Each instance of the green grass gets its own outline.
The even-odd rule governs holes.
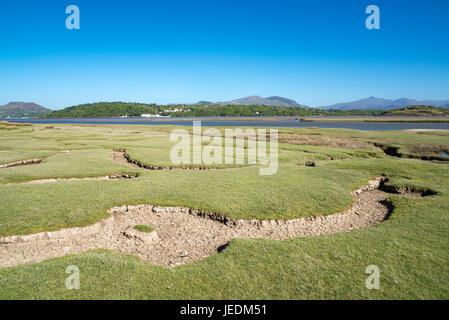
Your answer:
[[[446,195],[424,199],[400,199],[393,197],[396,209],[391,219],[373,228],[326,236],[301,238],[280,241],[234,239],[226,250],[201,262],[174,268],[167,268],[150,265],[134,257],[103,250],[90,251],[82,254],[55,259],[29,266],[22,266],[0,270],[0,298],[5,298],[127,299],[445,299],[449,297],[447,266],[449,247],[447,239],[449,202]],[[81,287],[79,291],[65,289],[65,268],[70,265],[78,265],[81,273]],[[381,274],[381,290],[367,290],[364,283],[366,278],[365,268],[373,264],[379,266]]]
[[[41,150],[43,151],[35,150],[0,150],[0,165],[2,164],[6,164],[11,163],[22,160],[41,158],[45,158],[56,153],[55,151],[51,151]]]
[[[245,168],[229,170],[205,171],[143,171],[138,178],[133,179],[102,181],[65,181],[36,185],[22,185],[0,186],[1,201],[0,206],[0,236],[22,233],[33,233],[48,230],[55,230],[62,227],[87,225],[107,216],[107,209],[111,207],[126,204],[132,205],[148,203],[163,206],[184,206],[218,213],[234,218],[250,219],[254,218],[263,219],[287,218],[334,213],[350,206],[352,202],[350,191],[363,185],[376,175],[362,172],[348,174],[344,171],[330,169],[325,166],[312,168],[304,167],[285,166],[275,176],[260,176],[257,168]]]
[[[104,176],[116,173],[124,174],[131,173],[136,173],[136,170],[122,165],[112,160],[112,150],[96,149],[79,150],[68,153],[59,153],[49,156],[43,160],[41,164],[30,166],[19,166],[2,169],[0,173],[0,184],[13,183],[40,179],[57,178],[68,178],[72,177],[76,178]]]
[[[155,229],[154,227],[145,225],[137,225],[133,227],[135,228],[134,229],[141,232],[149,233],[154,231]]]
[[[331,214],[348,208],[352,203],[351,192],[376,176],[387,175],[394,186],[407,186],[436,191],[436,195],[418,199],[390,196],[395,208],[389,220],[371,228],[336,234],[279,241],[258,239],[251,240],[233,239],[226,250],[196,263],[170,268],[151,265],[132,256],[105,250],[96,250],[49,260],[36,264],[0,269],[0,299],[11,299],[228,299],[448,299],[449,223],[449,171],[447,165],[421,161],[413,161],[385,156],[371,144],[379,141],[408,151],[413,145],[426,144],[431,146],[448,145],[449,137],[444,131],[423,134],[412,132],[377,132],[329,129],[280,129],[280,133],[307,137],[317,145],[281,143],[279,150],[279,169],[275,176],[259,176],[258,166],[209,171],[176,170],[172,171],[137,170],[111,160],[112,148],[123,148],[140,161],[154,163],[166,161],[170,147],[168,136],[172,126],[57,126],[50,130],[38,125],[2,131],[0,138],[0,154],[19,160],[41,154],[45,161],[38,165],[0,169],[0,236],[32,233],[90,224],[108,216],[107,209],[118,205],[149,204],[164,206],[183,206],[215,212],[234,218],[257,219],[288,218]],[[106,181],[65,181],[36,185],[3,185],[7,183],[54,177],[86,177],[107,175],[114,173],[138,173],[138,178]],[[66,269],[68,265],[77,265],[81,273],[81,290],[65,289]],[[373,264],[379,266],[381,275],[380,290],[365,289],[366,267]],[[334,143],[331,138],[337,138],[349,148],[325,145]],[[352,140],[367,145],[362,149],[350,149]],[[315,160],[316,167],[304,167],[304,160]],[[68,154],[58,152],[67,149],[75,150]]]

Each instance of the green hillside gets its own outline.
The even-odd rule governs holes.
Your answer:
[[[449,109],[441,107],[437,108],[433,106],[419,105],[415,106],[411,106],[395,109],[389,110],[382,113],[381,116],[445,116],[449,115]]]
[[[66,108],[62,110],[55,111],[45,116],[48,118],[88,118],[111,117],[126,116],[124,115],[133,116],[139,116],[142,114],[156,114],[160,109],[154,104],[131,103],[117,102],[100,102],[98,103],[84,104]]]

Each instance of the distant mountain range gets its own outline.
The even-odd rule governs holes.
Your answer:
[[[369,97],[360,100],[340,103],[327,106],[321,106],[316,108],[321,109],[348,110],[368,110],[372,109],[381,110],[387,110],[417,105],[428,105],[438,107],[449,107],[449,100],[418,100],[403,98],[393,100],[374,97]],[[303,105],[299,104],[295,101],[284,97],[274,96],[265,98],[255,95],[229,101],[221,102],[199,101],[196,105],[257,105],[276,106],[299,107],[306,107]]]
[[[438,107],[449,107],[449,100],[417,100],[405,98],[402,98],[394,100],[385,99],[374,97],[369,97],[355,101],[340,103],[328,106],[322,106],[317,108],[324,109],[349,110],[361,109],[365,110],[372,109],[387,110],[417,105],[428,105]]]
[[[223,102],[218,102],[200,101],[196,104],[221,105],[256,105],[277,106],[303,107],[305,106],[299,104],[294,100],[278,96],[273,96],[265,98],[255,95],[229,101]]]
[[[278,96],[273,96],[265,98],[258,96],[249,96],[243,98],[222,102],[200,101],[193,105],[200,105],[231,106],[234,108],[239,106],[254,105],[272,107],[292,107],[302,109],[304,114],[309,114],[321,113],[325,110],[339,110],[339,112],[346,112],[349,110],[359,110],[353,112],[371,112],[368,110],[389,110],[413,106],[431,106],[449,108],[449,100],[417,100],[404,98],[393,100],[371,97],[354,101],[334,104],[334,105],[311,108],[299,104],[294,100]],[[71,107],[56,111],[52,111],[42,106],[35,103],[17,102],[11,102],[6,105],[0,107],[0,117],[37,117],[46,115],[50,117],[90,117],[113,116],[138,116],[142,114],[157,114],[155,113],[169,114],[171,106],[158,106],[155,104],[146,104],[117,102],[107,103],[109,102],[88,104]],[[280,111],[272,110],[270,112],[276,113]],[[297,111],[290,111],[297,115]],[[257,114],[261,114],[260,109]]]
[[[15,117],[38,116],[46,114],[52,111],[40,105],[34,103],[18,102],[10,102],[6,105],[0,106],[0,117]]]

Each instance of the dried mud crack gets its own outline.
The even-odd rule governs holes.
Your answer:
[[[198,166],[187,167],[177,166],[156,166],[145,164],[133,159],[128,155],[124,149],[114,149],[113,152],[113,160],[120,163],[125,164],[135,169],[158,170],[226,170],[239,168],[239,166],[233,167],[216,168],[212,167]]]
[[[21,236],[12,236],[0,238],[0,268],[35,262],[98,248],[110,249],[122,253],[133,254],[152,264],[167,266],[174,266],[199,261],[222,250],[232,238],[257,238],[280,239],[336,233],[374,226],[387,218],[392,212],[392,205],[386,198],[391,194],[385,191],[384,178],[380,177],[362,188],[353,192],[354,204],[350,209],[333,215],[301,218],[289,220],[234,220],[215,214],[183,207],[161,207],[149,205],[123,206],[110,209],[111,216],[87,227],[72,228]],[[155,233],[149,238],[145,234],[134,231],[130,233],[132,227],[139,224],[149,225],[155,228]],[[393,192],[416,197],[428,195],[417,191],[407,194],[407,190]]]
[[[127,179],[137,178],[137,174],[112,174],[112,175],[96,177],[73,178],[58,178],[40,179],[21,182],[13,183],[9,183],[5,184],[6,186],[17,185],[30,185],[37,184],[52,183],[62,181],[81,181],[104,180]]]
[[[30,165],[37,164],[41,163],[43,159],[41,158],[37,158],[35,159],[31,159],[18,161],[10,163],[0,165],[0,168],[6,168],[18,166]]]

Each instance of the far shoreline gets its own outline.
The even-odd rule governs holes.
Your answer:
[[[337,117],[339,116],[325,117],[327,116],[320,117],[312,116],[308,117],[286,116],[258,117],[228,117],[183,117],[161,118],[151,118],[131,117],[123,118],[119,117],[103,118],[60,118],[63,119],[108,119],[120,121],[125,119],[129,121],[140,122],[162,122],[185,121],[255,121],[253,122],[262,121],[287,121],[310,122],[399,122],[422,123],[449,123],[449,117],[422,117],[418,116],[402,117],[388,117],[376,116],[368,117],[364,116],[360,117],[354,116],[345,116]],[[39,118],[42,119],[59,119],[57,118]]]
[[[339,117],[333,116],[331,117],[303,117],[295,119],[301,122],[363,122],[396,122],[435,123],[449,123],[449,117],[425,117],[427,116],[393,117],[395,116],[389,117],[376,116],[368,117],[349,117],[345,116]]]
[[[156,117],[152,118],[136,117],[104,116],[106,117],[60,117],[56,118],[50,117],[16,118],[0,118],[0,121],[27,120],[50,120],[54,119],[71,120],[81,119],[96,120],[107,119],[111,121],[122,121],[145,122],[165,122],[188,121],[256,121],[296,121],[304,123],[307,122],[399,122],[422,123],[449,123],[449,116],[436,116],[432,117],[426,116],[344,116],[304,116],[300,117],[296,116],[250,116],[246,117],[244,116],[238,117],[233,116],[207,117]]]

